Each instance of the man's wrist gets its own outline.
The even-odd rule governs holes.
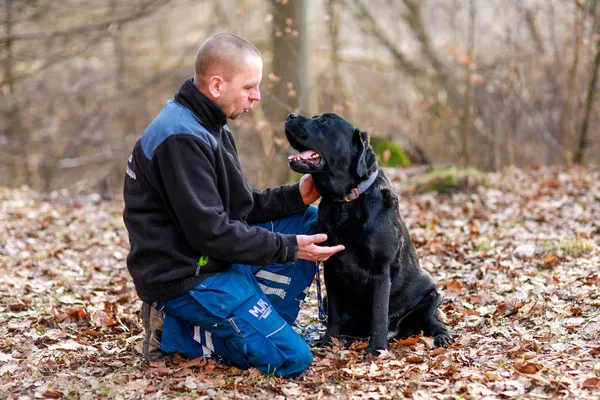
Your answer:
[[[283,264],[294,263],[298,260],[298,243],[296,235],[283,235],[283,241],[284,251],[282,262]]]

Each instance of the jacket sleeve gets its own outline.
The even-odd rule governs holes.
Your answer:
[[[230,220],[224,209],[217,187],[217,177],[214,169],[215,155],[210,146],[201,140],[187,135],[177,135],[169,138],[160,145],[154,155],[159,177],[164,185],[168,203],[184,237],[193,248],[200,254],[220,260],[255,265],[265,265],[276,262],[283,263],[296,262],[298,250],[296,236],[276,233],[257,227],[249,227],[240,221]]]
[[[253,197],[254,205],[247,219],[249,223],[258,223],[275,220],[289,216],[300,211],[304,210],[309,206],[305,205],[300,194],[299,183],[266,189],[263,191],[253,189]]]

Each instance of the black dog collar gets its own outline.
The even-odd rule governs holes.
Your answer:
[[[369,177],[366,181],[361,182],[357,187],[352,189],[352,190],[348,195],[344,196],[344,201],[349,202],[358,198],[360,194],[364,193],[374,182],[378,174],[378,169],[376,169]]]

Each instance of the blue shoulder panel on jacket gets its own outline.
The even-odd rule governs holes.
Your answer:
[[[165,140],[170,136],[177,134],[188,134],[198,138],[209,145],[212,150],[216,150],[218,146],[217,141],[213,135],[207,131],[196,116],[190,110],[173,100],[169,100],[160,112],[145,130],[140,139],[142,148],[146,157],[152,159],[154,152],[159,146]]]

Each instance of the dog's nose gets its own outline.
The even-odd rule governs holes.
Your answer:
[[[294,113],[289,113],[286,120],[289,120],[287,121],[298,118],[298,114]]]

